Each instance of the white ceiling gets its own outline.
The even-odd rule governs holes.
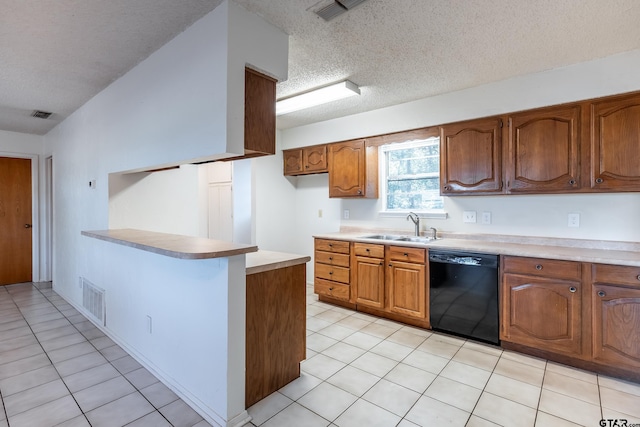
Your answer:
[[[332,0],[235,0],[239,3],[290,34],[289,80],[278,84],[278,98],[348,78],[360,86],[363,95],[279,117],[278,128],[287,128],[370,110],[530,73],[537,72],[640,48],[640,0],[370,0],[327,23],[312,12]],[[0,0],[0,129],[27,133],[44,134],[94,95],[202,16],[217,6],[222,0]],[[29,117],[33,109],[51,111],[55,114],[48,120]]]

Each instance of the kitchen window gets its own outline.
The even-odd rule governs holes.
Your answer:
[[[439,174],[440,157],[439,152],[439,137],[434,137],[423,140],[391,144],[380,147],[381,157],[382,196],[383,210],[381,214],[405,213],[409,211],[443,214],[443,199],[440,195]]]

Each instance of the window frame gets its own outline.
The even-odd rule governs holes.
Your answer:
[[[448,216],[444,208],[444,197],[440,195],[443,202],[443,209],[388,209],[387,204],[388,172],[388,158],[387,153],[394,151],[419,147],[430,145],[435,145],[440,143],[440,136],[431,136],[431,137],[416,139],[400,142],[382,145],[379,146],[379,165],[381,209],[378,216],[385,217],[396,217],[405,216],[410,212],[416,212],[420,217],[427,218],[439,218],[443,219]],[[440,171],[438,166],[438,181]]]

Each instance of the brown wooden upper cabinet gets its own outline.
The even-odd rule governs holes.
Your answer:
[[[445,195],[480,193],[498,193],[502,192],[501,118],[489,118],[441,126],[441,162],[440,179],[441,193]]]
[[[264,155],[271,155],[275,154],[275,143],[276,121],[275,109],[276,95],[276,80],[246,67],[245,72],[245,122],[244,126],[245,152],[245,157],[252,157]]]
[[[515,193],[534,192],[568,192],[580,188],[580,172],[581,130],[580,126],[581,108],[578,104],[569,106],[553,107],[508,115],[508,156],[505,163],[506,187],[507,192]]]
[[[591,103],[591,155],[592,159],[591,188],[596,190],[613,191],[640,191],[640,94],[636,94],[618,97],[606,98],[601,101]]]
[[[323,173],[327,173],[327,145],[313,146],[295,149],[283,150],[284,176],[291,176],[308,174]]]
[[[329,183],[329,197],[338,198],[378,198],[378,192],[377,147],[367,147],[364,139],[331,144],[330,143],[328,157]]]

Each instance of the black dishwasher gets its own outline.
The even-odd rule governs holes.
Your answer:
[[[430,321],[433,329],[493,344],[499,344],[498,283],[498,256],[494,255],[457,251],[429,250],[430,288]]]

